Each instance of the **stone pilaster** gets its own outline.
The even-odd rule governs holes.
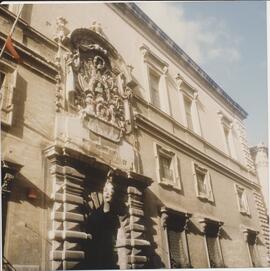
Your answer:
[[[127,259],[127,268],[137,269],[141,268],[145,268],[148,260],[146,250],[150,245],[149,241],[145,240],[145,227],[144,222],[143,199],[143,192],[139,189],[133,186],[129,186],[127,189],[128,211],[129,215],[126,221],[125,229],[126,233]]]
[[[85,255],[81,245],[83,241],[92,237],[85,232],[83,227],[84,223],[84,216],[82,211],[83,199],[83,184],[85,176],[80,173],[72,167],[68,166],[62,161],[58,160],[56,156],[51,157],[50,171],[52,184],[52,191],[51,198],[53,201],[53,205],[51,213],[51,229],[49,232],[49,237],[52,241],[52,245],[50,253],[51,266],[52,270],[73,269],[84,259]]]

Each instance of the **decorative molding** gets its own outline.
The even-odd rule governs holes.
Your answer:
[[[210,228],[215,229],[215,233],[217,237],[220,236],[220,232],[222,227],[224,223],[224,222],[217,220],[215,220],[211,218],[203,217],[205,218],[201,218],[198,220],[200,227],[200,229],[203,234],[207,234],[208,228],[209,226],[213,226]]]
[[[245,177],[234,171],[229,168],[216,160],[214,160],[210,157],[182,140],[164,130],[163,128],[157,125],[145,117],[138,113],[135,118],[135,124],[141,129],[151,134],[162,141],[168,140],[170,146],[177,149],[182,152],[195,159],[203,163],[207,163],[207,165],[227,176],[236,180],[240,183],[251,188],[258,190],[261,188],[257,183],[251,181]],[[199,137],[196,137],[208,146],[209,146],[228,159],[232,159],[231,158],[222,153],[217,149]],[[241,164],[236,162],[239,167],[244,168]]]

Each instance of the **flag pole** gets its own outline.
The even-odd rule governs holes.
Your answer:
[[[7,41],[9,36],[11,37],[14,31],[15,27],[17,23],[23,8],[24,4],[20,4],[22,5],[13,24],[11,29],[8,35],[6,40],[5,41],[4,45],[1,50],[0,54],[0,58],[1,58],[5,49]]]

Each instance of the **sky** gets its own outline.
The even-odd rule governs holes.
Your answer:
[[[263,141],[268,146],[267,93],[267,51],[266,28],[266,3],[262,1],[222,1],[218,2],[210,1],[208,2],[144,2],[136,3],[153,21],[185,51],[222,89],[247,112],[248,116],[244,123],[247,129],[248,145],[253,146]]]

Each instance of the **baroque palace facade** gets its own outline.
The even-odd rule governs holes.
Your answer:
[[[260,178],[265,180],[267,171],[267,156],[261,146],[250,151],[243,122],[248,114],[235,102],[177,45],[133,3],[77,3],[73,4],[25,4],[13,35],[13,45],[23,61],[18,64],[6,50],[0,61],[1,85],[2,163],[2,231],[3,265],[6,270],[30,270],[105,269],[243,267],[269,267],[269,230],[265,201],[261,191]],[[16,16],[19,5],[0,5],[0,44],[2,48]],[[260,151],[265,153],[257,159],[251,159]],[[260,164],[260,171],[256,171],[256,164]],[[264,159],[264,163],[259,163],[260,157]]]

